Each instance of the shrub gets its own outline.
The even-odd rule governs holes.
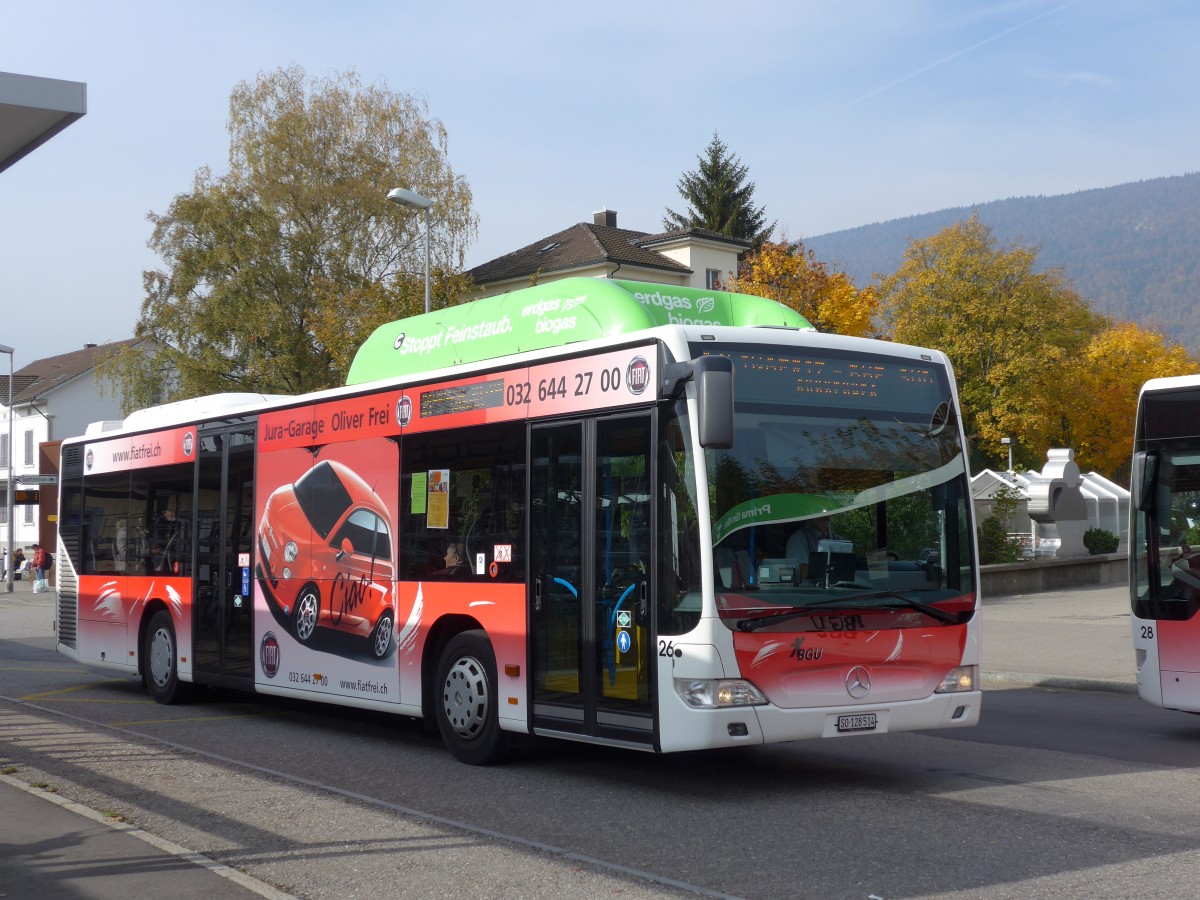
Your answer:
[[[1119,537],[1104,529],[1092,527],[1083,534],[1083,543],[1091,555],[1106,554],[1116,552],[1119,546]]]
[[[1004,522],[993,514],[982,520],[979,529],[979,550],[981,564],[990,564],[1016,562],[1020,556],[1020,547],[1017,541],[1009,539]]]

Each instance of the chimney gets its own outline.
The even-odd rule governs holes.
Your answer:
[[[604,209],[594,212],[594,224],[598,226],[610,227],[613,228],[617,227],[617,212]]]

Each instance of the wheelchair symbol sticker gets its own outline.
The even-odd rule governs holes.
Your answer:
[[[619,651],[623,654],[629,652],[631,645],[631,640],[629,631],[625,630],[620,630],[617,634],[617,646]]]

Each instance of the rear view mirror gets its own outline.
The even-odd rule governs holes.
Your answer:
[[[1131,481],[1131,499],[1135,509],[1144,512],[1149,512],[1153,510],[1156,492],[1155,487],[1158,475],[1159,465],[1159,457],[1157,451],[1138,451],[1133,455]]]
[[[732,359],[722,356],[706,356],[694,362],[694,378],[696,387],[699,438],[702,448],[727,449],[733,445],[733,420],[734,404],[733,383],[734,375]]]

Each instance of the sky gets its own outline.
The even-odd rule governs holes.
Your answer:
[[[1019,196],[1047,196],[1196,171],[1200,126],[1194,47],[1200,46],[1200,4],[1181,0],[772,0],[738,4],[706,0],[602,3],[366,0],[205,0],[11,3],[4,4],[0,40],[0,71],[87,83],[87,115],[0,175],[0,343],[15,347],[17,368],[41,358],[132,336],[144,295],[143,272],[163,267],[149,247],[149,213],[165,213],[174,197],[191,189],[197,170],[228,171],[228,96],[235,85],[281,67],[299,65],[316,78],[355,70],[363,82],[420,97],[448,132],[449,164],[470,186],[480,227],[465,260],[470,268],[610,209],[621,227],[657,233],[666,209],[686,209],[676,187],[716,132],[745,167],[777,236],[795,240],[900,217]]]

